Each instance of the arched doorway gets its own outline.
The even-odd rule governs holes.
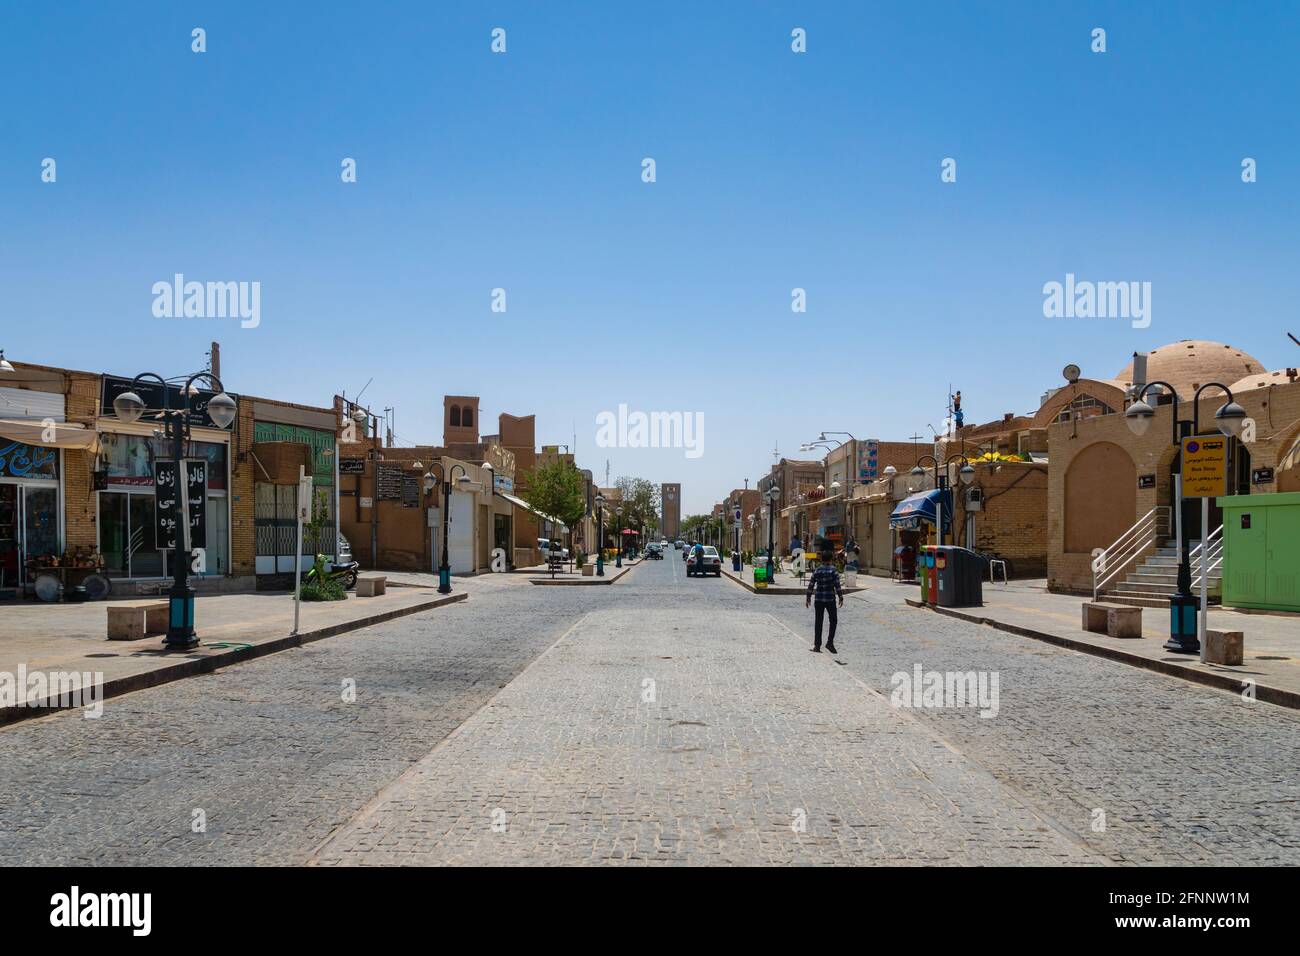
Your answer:
[[[1074,458],[1067,471],[1065,479],[1065,521],[1064,550],[1068,553],[1091,553],[1094,549],[1108,547],[1133,525],[1136,519],[1136,467],[1127,450],[1111,442],[1098,442],[1087,447]]]

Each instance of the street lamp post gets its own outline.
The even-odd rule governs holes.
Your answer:
[[[605,499],[603,494],[597,493],[594,500],[597,507],[597,539],[596,576],[604,576],[603,565],[603,543],[604,539],[603,516],[603,506]]]
[[[769,486],[765,493],[769,506],[769,524],[767,573],[768,583],[774,583],[775,555],[774,551],[775,539],[775,509],[776,503],[780,496],[780,488],[774,484]]]
[[[135,389],[143,378],[156,380],[162,388],[163,408],[158,410],[164,421],[164,437],[171,441],[176,486],[174,506],[175,538],[173,585],[169,595],[169,624],[163,647],[171,650],[187,650],[199,644],[194,628],[194,590],[188,583],[189,567],[188,485],[184,464],[185,450],[191,439],[191,401],[196,380],[205,379],[217,394],[207,403],[207,415],[218,428],[226,429],[237,415],[236,403],[225,391],[219,379],[210,373],[202,372],[189,376],[181,390],[184,401],[183,409],[171,409],[169,383],[154,372],[137,374],[129,390],[115,397],[113,405],[116,416],[125,423],[136,422],[147,409]]]
[[[1218,382],[1206,383],[1197,388],[1193,398],[1193,419],[1189,422],[1179,418],[1180,398],[1172,385],[1163,381],[1154,381],[1144,385],[1125,413],[1126,422],[1135,435],[1142,436],[1147,432],[1156,410],[1143,399],[1153,385],[1168,389],[1172,399],[1171,444],[1181,448],[1183,438],[1188,435],[1187,426],[1191,428],[1190,435],[1199,435],[1199,397],[1206,388],[1217,387],[1227,395],[1227,401],[1215,412],[1216,423],[1221,433],[1231,438],[1239,434],[1246,417],[1245,411],[1234,399],[1230,388]],[[1198,637],[1197,613],[1201,602],[1191,591],[1190,548],[1184,529],[1183,463],[1180,456],[1177,480],[1176,516],[1178,525],[1179,562],[1175,594],[1170,597],[1170,638],[1163,646],[1167,650],[1180,653],[1198,653],[1201,649]],[[1203,526],[1201,532],[1203,550],[1208,529]]]
[[[460,462],[454,464],[445,476],[442,464],[435,462],[425,477],[425,491],[432,491],[436,481],[441,482],[443,491],[442,538],[442,549],[439,576],[438,592],[444,594],[450,593],[449,528],[450,495],[452,490],[451,481],[458,467],[462,473],[456,481],[463,486],[471,483],[467,470]],[[432,471],[433,466],[438,469],[437,475]]]
[[[616,559],[616,568],[622,568],[622,526],[621,519],[623,512],[623,507],[620,503],[615,509],[617,518]]]
[[[975,477],[975,471],[965,454],[955,454],[948,457],[943,463],[945,475],[941,486],[939,474],[940,463],[933,455],[924,455],[919,458],[909,473],[916,478],[925,474],[920,462],[928,460],[933,463],[934,486],[938,490],[947,490],[947,469],[955,461],[963,461],[963,465],[959,470],[959,477],[962,484],[969,485]],[[936,503],[937,509],[937,544],[942,545],[946,542],[943,527],[943,505],[941,497]],[[950,523],[955,515],[955,504],[949,517]]]

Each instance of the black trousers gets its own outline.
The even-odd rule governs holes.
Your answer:
[[[837,623],[837,609],[835,603],[814,602],[815,618],[814,643],[816,647],[820,647],[822,643],[823,615],[827,615],[829,619],[829,631],[827,639],[827,645],[833,645]]]

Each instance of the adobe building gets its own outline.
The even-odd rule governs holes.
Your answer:
[[[0,373],[0,595],[15,596],[30,590],[33,562],[63,561],[102,565],[115,594],[157,593],[170,585],[172,550],[159,548],[153,462],[171,452],[155,434],[159,419],[148,412],[134,423],[118,419],[112,400],[130,389],[138,393],[148,409],[185,407],[180,383],[164,387],[148,379],[136,385],[130,377],[13,362],[14,371]],[[319,540],[304,539],[303,554],[335,554],[337,418],[330,409],[238,394],[226,375],[227,394],[236,400],[236,417],[228,428],[217,427],[205,410],[214,393],[200,387],[191,397],[189,458],[206,463],[202,549],[203,569],[190,578],[197,591],[290,588],[295,561],[298,466],[311,476],[326,523]]]
[[[1091,594],[1093,551],[1107,549],[1146,516],[1159,525],[1155,538],[1134,563],[1140,562],[1173,535],[1171,507],[1175,499],[1173,476],[1178,469],[1179,449],[1172,441],[1173,406],[1172,395],[1146,396],[1156,412],[1143,436],[1135,435],[1123,413],[1132,399],[1111,394],[1113,413],[1056,422],[1049,425],[1049,493],[1048,583],[1051,590]],[[1230,491],[1241,496],[1300,489],[1300,381],[1295,368],[1269,371],[1255,358],[1222,342],[1182,341],[1155,349],[1129,365],[1110,384],[1133,395],[1146,382],[1167,381],[1178,394],[1180,419],[1192,420],[1191,399],[1197,389],[1213,381],[1227,386],[1248,415],[1248,427],[1241,440],[1230,439]],[[1206,388],[1198,405],[1202,433],[1217,433],[1214,415],[1228,399],[1219,388]],[[1199,508],[1186,509],[1186,533],[1191,542],[1201,537]],[[1211,507],[1210,532],[1222,523],[1218,506]]]
[[[490,569],[493,550],[501,549],[512,567],[514,525],[527,506],[512,494],[516,476],[515,456],[496,443],[478,440],[478,397],[448,396],[444,398],[444,443],[439,446],[384,447],[375,428],[370,436],[340,445],[341,527],[351,544],[354,556],[365,568],[433,572],[441,566],[443,535],[442,510],[444,491],[439,472],[452,483],[450,516],[446,536],[450,568],[455,575],[477,574]],[[342,420],[354,409],[338,395],[334,400],[336,413]]]

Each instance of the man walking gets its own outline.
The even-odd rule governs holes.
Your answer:
[[[821,653],[823,615],[829,617],[829,630],[825,649],[832,654],[837,653],[834,643],[837,624],[837,605],[842,608],[844,599],[839,574],[835,568],[830,550],[823,550],[819,555],[819,564],[812,574],[806,591],[806,607],[813,607],[815,598],[815,623],[813,652]]]

